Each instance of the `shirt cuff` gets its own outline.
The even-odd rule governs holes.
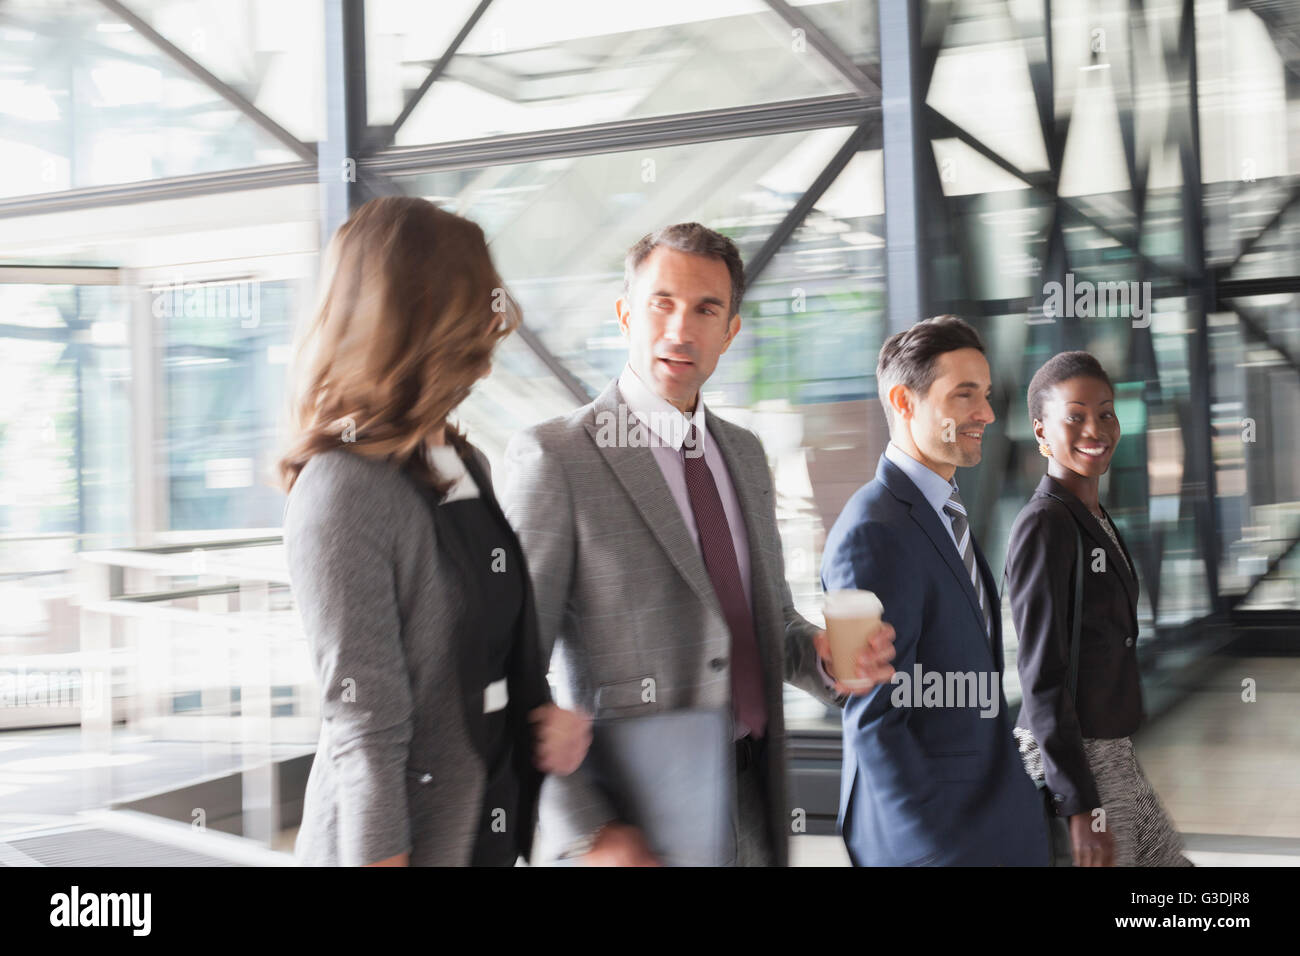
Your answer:
[[[830,676],[826,670],[823,659],[818,654],[817,659],[817,666],[818,672],[827,688],[831,690],[835,689],[835,680]]]

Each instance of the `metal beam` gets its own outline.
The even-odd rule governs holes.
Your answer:
[[[1253,309],[1247,308],[1232,302],[1229,307],[1235,314],[1243,329],[1259,343],[1279,354],[1294,373],[1300,374],[1300,355],[1294,354],[1285,343],[1279,341],[1272,335],[1265,322],[1260,321]]]
[[[389,149],[359,163],[358,176],[420,172],[430,169],[452,169],[521,162],[533,159],[569,157],[658,146],[667,146],[858,124],[880,110],[850,93],[760,106],[600,124],[563,130],[520,134],[430,146]],[[247,190],[316,183],[320,180],[317,159],[307,162],[295,162],[151,180],[146,182],[81,188],[0,200],[0,219]]]
[[[1180,150],[1186,260],[1190,265],[1195,296],[1193,304],[1196,327],[1188,345],[1188,374],[1193,383],[1199,378],[1205,384],[1201,390],[1191,389],[1190,401],[1195,426],[1186,437],[1195,483],[1204,490],[1194,497],[1197,533],[1203,557],[1212,610],[1219,612],[1226,608],[1225,596],[1221,592],[1219,575],[1223,549],[1218,516],[1217,476],[1215,468],[1211,393],[1214,383],[1208,327],[1208,311],[1215,304],[1214,273],[1206,268],[1204,250],[1204,216],[1198,90],[1198,66],[1195,30],[1196,0],[1183,0],[1178,36],[1179,63],[1187,63],[1186,100],[1187,111]]]
[[[395,141],[398,132],[432,85],[441,77],[460,47],[486,11],[492,0],[481,0],[473,12],[419,86],[407,99],[397,118],[377,136],[367,143],[367,152],[390,145]]]
[[[768,6],[792,27],[802,31],[808,44],[864,96],[879,99],[882,94],[881,87],[869,77],[800,9],[791,6],[784,0],[765,0]]]
[[[322,249],[359,203],[359,149],[364,132],[366,107],[364,44],[364,0],[324,0],[324,60],[326,132],[319,146],[318,171],[321,213],[320,223]]]
[[[1031,174],[1023,171],[941,113],[927,106],[926,111],[933,135],[955,138],[1031,188],[1039,191],[1057,203],[1060,210],[1081,223],[1090,227],[1124,247],[1140,262],[1152,271],[1180,281],[1189,281],[1192,277],[1184,270],[1148,257],[1127,238],[1103,222],[1098,220],[1056,192],[1056,184],[1051,174]]]
[[[1289,543],[1271,560],[1261,574],[1254,579],[1245,592],[1227,597],[1228,611],[1236,611],[1265,580],[1279,568],[1300,545],[1300,534],[1290,539]]]
[[[1267,295],[1290,294],[1300,294],[1300,275],[1283,275],[1243,279],[1218,279],[1215,283],[1215,291],[1218,302],[1240,298]]]
[[[874,126],[873,119],[868,119],[853,132],[760,248],[745,266],[746,289],[751,287],[780,249],[855,155],[864,148],[870,131]]]
[[[1001,169],[1023,182],[1028,186],[1046,193],[1052,191],[1055,185],[1054,175],[1049,171],[1044,173],[1028,173],[1022,170],[993,149],[943,114],[927,104],[924,108],[926,121],[931,138],[955,138]]]
[[[14,265],[0,264],[0,284],[47,285],[117,286],[123,284],[121,271],[118,267]]]
[[[555,131],[535,131],[431,145],[391,148],[361,161],[364,168],[393,176],[439,169],[470,168],[686,144],[859,124],[880,107],[849,93],[769,104],[588,125]]]
[[[1225,275],[1239,264],[1242,260],[1274,226],[1280,222],[1286,214],[1300,199],[1300,187],[1295,187],[1288,198],[1264,226],[1243,245],[1231,262],[1219,269],[1220,274]]]
[[[920,34],[922,10],[918,0],[901,0],[879,4],[882,89],[882,116],[887,274],[889,279],[887,301],[888,331],[903,331],[924,317],[927,307],[925,254],[918,170],[922,148],[928,148],[920,112],[925,96],[921,66]]]
[[[192,76],[217,93],[303,160],[315,161],[317,153],[312,145],[304,143],[258,108],[239,92],[216,76],[153,28],[150,24],[117,0],[98,0],[99,3],[131,26],[134,30],[160,50]]]
[[[526,325],[520,324],[517,329],[517,333],[525,344],[570,394],[575,397],[580,405],[586,405],[594,397],[583,384],[545,344],[535,332]]]
[[[157,179],[145,182],[80,188],[51,193],[0,200],[0,219],[41,215],[94,208],[202,196],[226,192],[316,183],[318,174],[315,159],[311,162],[297,162]]]

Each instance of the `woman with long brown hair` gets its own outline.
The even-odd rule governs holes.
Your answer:
[[[511,865],[530,851],[542,773],[571,773],[583,760],[590,738],[589,720],[553,705],[535,640],[536,620],[522,551],[493,494],[487,459],[447,419],[487,372],[495,345],[522,320],[494,268],[480,227],[418,198],[386,197],[362,205],[338,231],[329,248],[321,304],[300,342],[293,399],[294,439],[279,467],[288,498],[283,535],[294,594],[311,647],[321,695],[321,729],[295,852],[308,865]]]

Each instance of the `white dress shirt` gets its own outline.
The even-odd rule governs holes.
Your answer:
[[[427,447],[427,459],[434,472],[442,482],[452,482],[451,487],[440,503],[446,503],[458,500],[479,498],[479,490],[474,480],[454,447],[450,445],[431,445]]]

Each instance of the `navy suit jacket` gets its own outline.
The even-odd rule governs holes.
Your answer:
[[[873,591],[883,603],[883,618],[895,628],[895,682],[851,698],[843,710],[843,762],[838,826],[854,865],[1049,865],[1048,836],[1041,795],[1023,769],[1002,689],[1001,615],[995,608],[991,648],[976,593],[949,533],[917,486],[893,463],[882,455],[875,479],[854,493],[831,530],[824,551],[821,582],[826,590],[856,588]],[[923,707],[920,687],[910,694],[919,666],[922,676],[936,671],[953,691]],[[975,674],[962,685],[964,693],[973,683],[986,688],[988,706],[968,700],[960,707],[949,675]],[[987,594],[995,600],[999,589],[977,545],[975,557]]]

